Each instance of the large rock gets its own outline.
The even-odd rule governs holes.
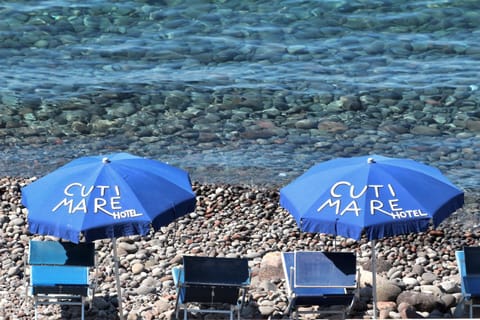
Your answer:
[[[359,271],[359,279],[360,285],[361,287],[366,286],[372,286],[373,284],[373,276],[372,272],[367,270],[360,266]],[[385,277],[378,274],[376,276],[376,282],[377,288],[383,284],[383,283],[387,283],[390,281]]]
[[[269,252],[264,255],[261,262],[260,267],[258,274],[258,281],[269,280],[277,280],[284,279],[284,275],[282,262],[281,253],[279,252]]]
[[[421,316],[417,314],[415,307],[405,302],[403,302],[398,306],[398,310],[402,319],[409,319],[422,318]]]
[[[397,305],[401,305],[402,303],[406,303],[406,304],[414,307],[417,311],[424,312],[430,312],[436,309],[446,311],[445,303],[432,294],[424,293],[412,292],[404,291],[398,296],[397,301]]]
[[[380,301],[396,301],[398,296],[402,291],[402,289],[398,286],[393,283],[389,282],[386,282],[382,281],[379,286],[378,284],[377,287],[377,300]]]

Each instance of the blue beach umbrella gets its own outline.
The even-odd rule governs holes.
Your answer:
[[[116,153],[108,155],[83,157],[76,159],[28,185],[22,189],[22,203],[28,210],[27,218],[30,232],[43,235],[49,235],[78,243],[82,234],[87,243],[98,239],[112,238],[113,246],[120,316],[122,319],[121,293],[119,281],[116,242],[117,237],[133,235],[145,235],[152,230],[156,230],[195,209],[196,200],[188,173],[180,169],[158,161],[144,158],[125,153]]]
[[[408,159],[391,158],[378,155],[370,155],[350,158],[338,158],[317,164],[280,190],[280,205],[292,215],[302,231],[307,232],[337,235],[358,240],[364,235],[372,242],[372,251],[375,247],[375,240],[386,237],[426,231],[432,223],[435,228],[452,213],[463,206],[465,193],[454,185],[436,168]],[[372,255],[374,298],[374,316],[376,311],[375,251]]]

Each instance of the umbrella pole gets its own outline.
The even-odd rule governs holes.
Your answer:
[[[117,289],[117,293],[119,312],[119,316],[120,320],[124,320],[123,310],[122,305],[122,301],[121,288],[119,274],[119,261],[117,253],[116,237],[113,237],[112,240],[114,261],[115,271],[116,285]]]
[[[372,248],[372,276],[373,296],[373,319],[376,319],[377,309],[377,294],[376,275],[376,263],[375,244],[375,240],[371,240]]]

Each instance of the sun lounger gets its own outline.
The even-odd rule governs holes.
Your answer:
[[[480,298],[480,247],[464,247],[462,251],[456,251],[456,258],[460,276],[461,278],[461,290],[465,303],[469,305],[469,317],[473,319],[473,309],[480,307],[480,304],[476,303],[475,300]]]
[[[81,306],[81,319],[84,320],[84,310],[86,298],[92,292],[93,286],[89,277],[90,268],[95,266],[95,248],[93,243],[86,243],[76,244],[68,242],[50,241],[41,241],[31,240],[29,246],[28,261],[27,261],[30,272],[30,279],[28,287],[29,293],[33,297],[35,310],[35,320],[38,316],[38,306],[43,305],[55,304],[66,305],[77,305]]]
[[[186,320],[188,312],[211,313],[222,313],[229,314],[231,320],[234,318],[234,312],[237,311],[237,316],[240,320],[240,313],[245,301],[246,292],[250,283],[250,272],[247,259],[234,258],[183,256],[183,266],[175,267],[172,270],[173,277],[177,292],[176,306],[175,310],[177,319],[178,319],[180,309],[184,309],[184,319]],[[224,309],[227,305],[229,309]]]
[[[340,252],[320,252],[300,251],[298,252],[285,252],[282,254],[283,266],[286,282],[289,303],[287,311],[290,314],[294,312],[297,319],[299,314],[308,313],[327,314],[337,313],[345,317],[348,308],[352,305],[357,285],[357,275],[356,258],[354,253]],[[315,311],[298,311],[301,306],[317,306],[320,308]],[[340,309],[327,308],[339,305]]]

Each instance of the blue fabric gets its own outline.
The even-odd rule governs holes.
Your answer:
[[[202,284],[222,286],[242,286],[250,284],[250,276],[248,264],[248,259],[240,258],[213,257],[193,256],[183,256],[183,265],[184,273],[181,275],[184,276],[184,281],[189,284]]]
[[[480,277],[479,275],[467,276],[469,275],[465,276],[463,280],[466,294],[471,297],[480,297]]]
[[[459,271],[460,276],[462,277],[466,276],[466,269],[465,264],[464,251],[462,250],[460,250],[455,252],[456,256],[456,259]]]
[[[29,243],[29,264],[59,265],[65,265],[68,259],[67,253],[61,243],[57,241],[37,241],[31,240]]]
[[[34,264],[47,265],[59,265],[82,266],[94,266],[95,262],[95,247],[94,243],[82,243],[76,244],[69,242],[30,240],[29,247],[28,263],[34,265]]]
[[[132,235],[146,235],[152,227],[156,230],[160,227],[195,209],[195,194],[192,190],[190,178],[187,172],[180,169],[161,162],[136,156],[126,153],[117,153],[104,156],[94,156],[78,158],[36,181],[22,188],[22,202],[28,210],[29,231],[36,234],[51,235],[78,243],[80,234],[84,234],[86,241]]]
[[[464,192],[454,185],[437,169],[409,159],[390,158],[378,155],[370,155],[361,157],[333,159],[316,165],[280,190],[280,203],[294,218],[302,231],[338,235],[359,240],[364,233],[369,240],[404,234],[426,231],[432,221],[435,227],[456,210],[462,207],[464,202]]]
[[[324,252],[304,251],[294,252],[294,266],[295,270],[294,281],[295,288],[302,287],[313,287],[317,286],[328,287],[355,287],[356,283],[356,258],[353,252]]]
[[[465,246],[463,249],[464,254],[464,258],[466,273],[467,275],[471,276],[473,275],[480,276],[480,247],[478,246]]]
[[[284,252],[282,254],[284,271],[289,290],[294,293],[298,297],[315,297],[333,295],[347,295],[346,288],[350,288],[355,287],[355,273],[346,286],[345,279],[338,279],[336,282],[335,279],[329,279],[328,285],[320,285],[318,282],[316,286],[313,282],[317,280],[312,278],[311,286],[295,286],[293,277],[294,277],[298,270],[294,269],[293,274],[289,271],[295,266],[295,252]],[[318,269],[322,270],[323,266],[321,265],[316,265]],[[329,277],[332,275],[327,275],[325,276]]]
[[[480,297],[480,275],[477,273],[469,274],[467,271],[467,266],[465,258],[465,253],[462,249],[461,251],[456,251],[456,259],[459,272],[461,280],[461,289],[462,293],[467,299],[471,299],[473,297]]]
[[[42,285],[45,286],[68,285],[88,285],[89,281],[88,277],[89,269],[88,267],[72,266],[55,266],[31,265],[31,274],[30,281],[32,286],[38,286]]]
[[[217,304],[223,304],[238,305],[240,296],[241,289],[250,283],[250,274],[247,259],[237,258],[211,257],[189,256],[183,256],[183,266],[172,268],[173,279],[177,289],[178,303],[188,303],[188,302],[212,305]]]

